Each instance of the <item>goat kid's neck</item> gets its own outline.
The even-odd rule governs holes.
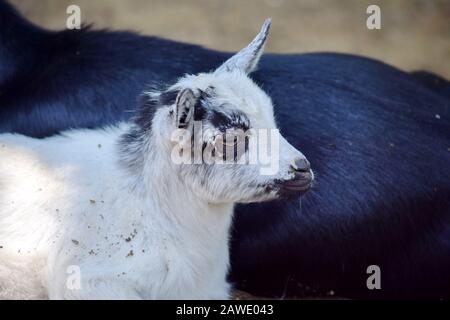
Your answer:
[[[178,234],[192,235],[200,239],[211,241],[215,239],[228,239],[228,233],[231,222],[234,203],[211,203],[198,197],[194,191],[185,184],[177,172],[174,164],[166,153],[157,152],[158,148],[151,134],[147,133],[145,137],[134,141],[122,142],[122,154],[133,154],[132,162],[136,167],[132,170],[127,170],[127,187],[145,202],[149,203],[153,210],[149,214],[154,218],[167,220]],[[123,162],[130,163],[130,157]],[[154,212],[159,217],[153,217]]]

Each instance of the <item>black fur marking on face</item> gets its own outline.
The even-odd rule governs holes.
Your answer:
[[[228,114],[217,110],[212,110],[209,115],[209,119],[212,125],[222,132],[224,132],[228,129],[240,129],[246,132],[250,127],[250,123],[248,117],[242,112],[238,111],[234,111]]]

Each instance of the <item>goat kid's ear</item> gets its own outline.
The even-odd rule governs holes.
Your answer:
[[[264,48],[268,35],[271,24],[271,20],[269,17],[264,23],[259,33],[248,46],[243,49],[224,62],[220,67],[216,69],[215,73],[224,72],[229,72],[237,69],[242,71],[248,74],[254,71],[264,50]]]
[[[187,128],[190,122],[193,118],[195,106],[197,102],[197,98],[195,96],[194,92],[190,89],[184,89],[179,92],[177,96],[175,105],[176,111],[176,118],[175,116],[177,128]]]

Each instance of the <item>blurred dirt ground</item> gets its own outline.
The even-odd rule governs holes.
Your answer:
[[[67,6],[71,4],[80,5],[83,23],[94,23],[98,28],[125,29],[136,30],[144,34],[160,36],[176,40],[200,44],[219,50],[235,51],[247,44],[257,31],[266,17],[273,17],[273,27],[267,48],[269,52],[292,53],[322,51],[333,51],[359,54],[379,59],[406,70],[425,69],[436,72],[450,80],[450,0],[194,0],[10,0],[29,18],[37,24],[53,29],[65,28]],[[368,30],[366,26],[366,9],[370,3],[380,5],[382,16],[382,30]]]

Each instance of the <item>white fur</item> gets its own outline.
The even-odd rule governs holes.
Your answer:
[[[225,281],[228,260],[227,239],[233,204],[213,205],[200,201],[186,191],[182,182],[166,172],[163,165],[151,171],[152,178],[148,180],[148,194],[141,193],[130,187],[130,179],[117,160],[115,140],[125,130],[123,126],[105,131],[72,131],[65,136],[39,140],[9,134],[1,135],[0,162],[0,246],[0,295],[4,298],[34,298],[49,297],[54,299],[71,298],[139,298],[154,299],[191,298],[228,298],[228,286]],[[80,266],[82,285],[81,290],[66,289],[67,269],[70,265]]]

